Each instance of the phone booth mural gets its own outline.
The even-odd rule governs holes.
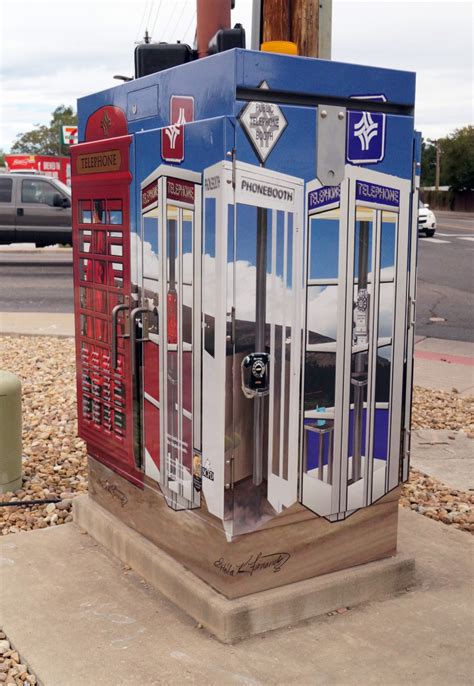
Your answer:
[[[89,119],[86,130],[87,141],[72,147],[73,185],[73,227],[76,334],[78,411],[79,435],[86,440],[90,454],[137,485],[142,483],[141,474],[136,465],[134,443],[131,351],[128,314],[131,295],[130,264],[130,186],[132,178],[129,161],[132,136],[127,135],[127,122],[122,112],[117,108],[110,107],[99,110]],[[117,135],[103,140],[104,126]]]
[[[401,237],[408,235],[410,183],[383,174],[347,167],[344,181],[339,187],[324,187],[317,181],[308,184],[308,252],[306,284],[306,342],[303,393],[304,418],[303,422],[302,503],[317,513],[333,520],[374,502],[398,485],[400,465],[398,457],[402,426],[399,403],[392,404],[392,396],[401,397],[401,383],[405,358],[404,337],[406,306],[405,298],[396,295],[407,291],[407,241]]]
[[[313,522],[323,548],[335,531],[347,531],[363,517],[374,517],[365,531],[358,564],[373,558],[370,547],[384,540],[385,521],[378,512],[386,506],[395,522],[397,487],[408,478],[417,237],[415,159],[413,132],[414,76],[401,72],[233,49],[215,57],[153,75],[83,99],[79,108],[81,144],[72,147],[73,219],[79,433],[86,440],[92,467],[91,492],[104,506],[112,496],[100,483],[109,483],[128,498],[117,516],[187,564],[194,551],[189,517],[213,541],[219,539],[219,555],[211,560],[206,541],[200,543],[196,573],[220,588],[237,576],[227,564],[229,549],[261,534],[256,550],[288,550],[292,558],[298,538],[288,534]],[[394,554],[396,525],[388,535],[380,556]],[[166,525],[181,527],[182,540],[171,541]],[[188,103],[189,110],[178,117],[177,103]],[[309,577],[304,560],[297,578]],[[331,554],[327,554],[326,571],[332,571]],[[314,553],[315,566],[325,556]],[[287,535],[284,548],[277,536]]]
[[[142,263],[141,306],[134,311],[142,320],[142,432],[144,467],[145,474],[159,484],[169,504],[175,509],[199,506],[200,494],[193,482],[193,471],[200,471],[201,439],[200,396],[201,376],[200,257],[201,175],[162,165],[141,183],[142,253],[139,257]]]
[[[303,307],[302,273],[304,184],[301,179],[263,169],[238,160],[239,150],[237,146],[234,163],[224,162],[207,169],[204,174],[203,314],[204,320],[204,378],[213,380],[216,388],[203,384],[203,460],[214,466],[224,448],[226,469],[217,473],[209,484],[204,472],[203,491],[210,509],[215,501],[215,512],[225,519],[226,531],[232,535],[252,530],[296,501],[298,473],[299,395],[301,344],[301,319]],[[214,446],[215,432],[224,438],[224,446]],[[220,236],[216,236],[216,221],[220,229]],[[223,403],[215,402],[220,394]],[[224,508],[223,492],[227,496]],[[220,423],[216,428],[216,415]]]

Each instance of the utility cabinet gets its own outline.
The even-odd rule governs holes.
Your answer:
[[[89,448],[91,497],[227,596],[235,597],[394,554],[396,547],[398,487],[408,476],[415,296],[419,138],[413,131],[414,74],[243,50],[233,50],[121,85],[78,101],[80,143],[72,148],[74,268],[79,432]]]

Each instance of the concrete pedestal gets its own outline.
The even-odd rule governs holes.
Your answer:
[[[391,596],[414,584],[415,566],[414,559],[403,554],[314,578],[251,594],[242,598],[228,599],[137,532],[130,528],[87,496],[82,496],[74,500],[74,520],[79,527],[85,530],[97,541],[123,562],[127,564],[164,595],[224,643],[231,643],[250,636],[290,625],[344,607],[350,607]]]

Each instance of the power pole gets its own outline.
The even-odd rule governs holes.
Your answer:
[[[435,181],[435,190],[439,192],[440,178],[440,147],[438,139],[436,142],[435,140],[436,160]]]
[[[294,42],[297,46],[298,54],[302,56],[330,58],[330,36],[331,6],[332,0],[255,0],[254,5],[254,14],[260,12],[260,32],[261,42],[282,40]],[[324,17],[325,21],[323,26],[319,20]],[[254,28],[256,25],[256,19],[254,15]],[[252,47],[256,47],[254,38]]]
[[[208,47],[209,41],[219,29],[226,29],[230,27],[231,19],[231,0],[197,0],[197,47],[199,57],[205,57],[208,53]]]

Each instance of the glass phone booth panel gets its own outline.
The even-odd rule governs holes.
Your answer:
[[[236,162],[233,214],[229,215],[227,268],[231,273],[232,291],[230,301],[232,316],[231,338],[233,345],[229,351],[232,361],[232,384],[226,384],[227,392],[232,388],[232,399],[226,399],[232,406],[232,531],[234,535],[253,530],[297,500],[299,387],[301,350],[301,318],[303,301],[302,275],[303,233],[301,229],[303,201],[303,184],[300,179]]]
[[[304,414],[301,500],[303,504],[318,514],[334,519],[344,518],[348,513],[376,501],[399,483],[402,386],[407,301],[406,290],[409,184],[396,178],[349,167],[341,187],[322,187],[318,181],[308,184],[308,254],[306,284],[306,341],[303,398]]]
[[[141,293],[141,302],[145,315],[143,320],[142,425],[143,463],[146,476],[159,485],[171,507],[181,509],[200,506],[200,457],[201,453],[200,420],[200,266],[198,257],[200,253],[200,174],[162,166],[142,183],[142,255],[143,273]]]

